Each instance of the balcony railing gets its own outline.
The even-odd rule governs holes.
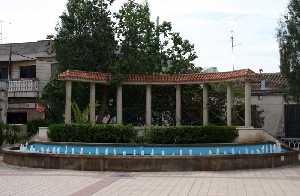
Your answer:
[[[0,84],[0,88],[4,90],[8,90],[8,97],[37,97],[39,93],[39,82],[36,80],[10,80],[8,81],[1,81]]]

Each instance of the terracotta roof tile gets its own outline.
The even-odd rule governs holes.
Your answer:
[[[198,82],[221,81],[237,79],[242,78],[251,78],[256,75],[254,72],[249,69],[244,69],[228,72],[205,73],[183,74],[154,74],[150,75],[144,74],[129,74],[124,76],[124,82],[138,82],[145,83],[149,82],[158,83],[171,83]],[[60,80],[78,80],[95,81],[106,82],[112,79],[111,74],[107,73],[96,72],[92,72],[73,70],[69,70],[60,74],[59,77]]]

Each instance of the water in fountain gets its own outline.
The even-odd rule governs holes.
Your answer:
[[[189,155],[192,156],[193,155],[192,150],[191,148],[189,151]]]
[[[179,155],[182,156],[183,152],[182,153],[182,149],[179,150]]]
[[[161,152],[162,157],[163,156],[165,156],[165,151],[163,149]]]
[[[48,147],[46,150],[47,155],[50,151],[50,148]]]
[[[56,147],[53,147],[52,149],[52,153],[55,154],[56,154]]]
[[[123,151],[123,156],[126,156],[126,151]]]
[[[81,156],[83,154],[84,150],[81,146],[80,152]]]
[[[212,155],[212,151],[210,149],[208,154],[211,155]]]
[[[57,154],[60,154],[60,147],[58,147],[57,150]]]
[[[96,148],[95,153],[97,155],[99,155],[99,150],[100,149]]]
[[[254,150],[251,150],[251,154],[254,154]]]
[[[105,155],[108,155],[109,149],[107,147],[105,150]]]
[[[65,152],[63,153],[67,154],[68,152],[68,148],[69,147],[65,146]]]
[[[75,150],[73,146],[72,150],[72,154],[75,154]]]
[[[218,147],[216,150],[216,154],[219,155],[220,153],[220,149]]]
[[[231,154],[233,154],[234,156],[235,152],[234,148],[233,147],[231,150]]]
[[[133,155],[136,156],[136,149],[133,150]]]
[[[113,152],[114,153],[112,154],[117,155],[116,149],[114,147]]]
[[[224,155],[227,155],[227,151],[225,149],[224,151]]]
[[[144,150],[141,150],[141,156],[144,156]]]
[[[151,156],[154,156],[154,149],[152,148],[151,152]]]
[[[91,155],[91,152],[87,153],[90,155]]]
[[[248,154],[249,154],[249,152],[248,148],[245,148],[245,153]]]

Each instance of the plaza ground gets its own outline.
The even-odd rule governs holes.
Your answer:
[[[249,196],[253,195],[257,196],[264,195],[276,196],[293,195],[300,195],[300,166],[295,166],[272,169],[214,172],[169,172],[147,173],[100,172],[89,172],[65,170],[50,170],[27,168],[17,167],[4,164],[0,154],[0,196],[12,196],[17,195],[24,196],[28,195],[33,196],[51,195],[62,196],[66,196],[70,195],[75,196],[101,196],[125,195],[132,196],[147,196],[151,195],[155,196],[194,195],[219,196],[223,195],[234,196]]]

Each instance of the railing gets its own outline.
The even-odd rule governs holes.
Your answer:
[[[34,80],[10,80],[8,83],[8,92],[38,92],[39,88],[38,87],[38,81]]]
[[[281,142],[287,145],[291,148],[295,150],[296,150],[300,151],[300,138],[281,138],[281,140],[280,138]]]
[[[35,80],[9,80],[7,81],[4,80],[0,81],[0,90],[3,90],[8,92],[8,97],[37,97],[39,94],[39,81]]]

